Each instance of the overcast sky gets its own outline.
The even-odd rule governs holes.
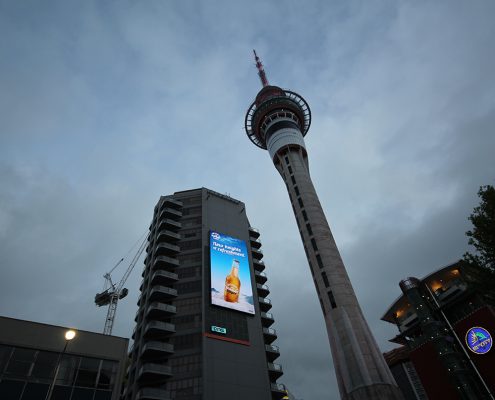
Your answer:
[[[467,218],[478,201],[476,193],[481,184],[494,184],[495,116],[494,2],[489,0],[389,1],[143,1],[0,1],[0,315],[102,332],[106,310],[94,307],[94,294],[103,288],[103,276],[147,229],[159,195],[204,186],[244,201],[252,225],[260,229],[279,340],[285,374],[280,381],[305,400],[339,398],[324,323],[286,190],[267,153],[251,144],[243,129],[245,111],[260,88],[252,56],[253,47],[263,59],[270,83],[299,92],[310,104],[314,121],[306,138],[312,177],[366,317],[383,351],[391,349],[396,329],[379,318],[400,293],[398,282],[407,275],[420,277],[459,258],[467,248]],[[128,282],[129,296],[119,304],[114,334],[129,337],[132,332],[142,265],[141,261]]]

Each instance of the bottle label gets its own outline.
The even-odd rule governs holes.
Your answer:
[[[225,289],[228,293],[236,295],[239,293],[239,288],[236,286],[232,284],[226,284]]]

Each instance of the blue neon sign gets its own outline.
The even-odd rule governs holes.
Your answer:
[[[491,349],[493,341],[492,337],[489,332],[485,329],[481,327],[472,327],[467,331],[465,340],[468,348],[473,352],[477,354],[485,354]]]

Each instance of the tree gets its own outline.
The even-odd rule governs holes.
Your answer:
[[[466,232],[469,239],[468,243],[476,249],[475,253],[465,252],[463,261],[466,278],[471,282],[477,291],[481,292],[490,303],[494,304],[495,300],[495,189],[492,185],[480,186],[478,193],[480,200],[479,206],[475,207],[469,218],[473,225],[473,229]]]

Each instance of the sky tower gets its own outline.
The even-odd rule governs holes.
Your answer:
[[[362,400],[367,399],[402,399],[402,396],[371,332],[364,318],[311,179],[308,164],[308,156],[304,140],[311,123],[311,113],[307,102],[297,93],[269,84],[261,61],[254,50],[257,70],[263,87],[259,92],[247,112],[245,120],[245,129],[250,140],[257,146],[268,151],[271,159],[282,177],[286,185],[323,312],[325,320],[340,393],[342,399]]]

